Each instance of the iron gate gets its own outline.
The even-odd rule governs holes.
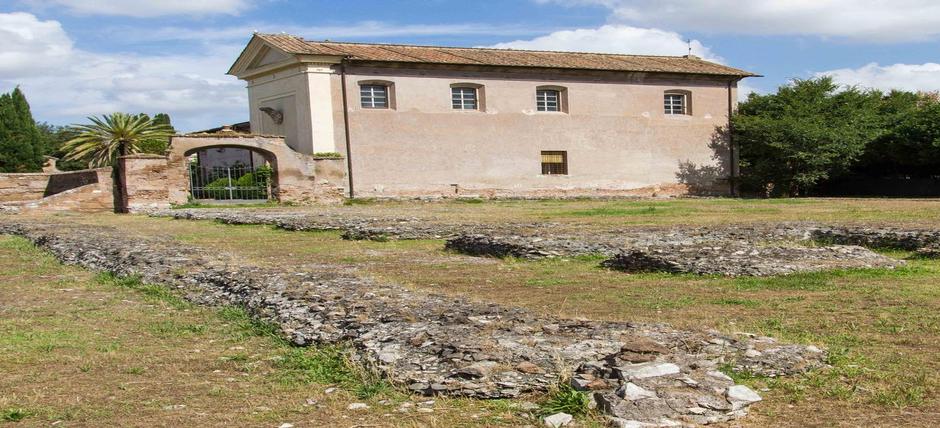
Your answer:
[[[194,163],[189,165],[190,188],[192,199],[235,200],[269,200],[272,170],[268,165],[256,167],[244,166],[239,165],[226,167],[205,167]]]

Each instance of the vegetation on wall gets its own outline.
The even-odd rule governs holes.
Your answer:
[[[15,88],[12,92],[0,95],[0,172],[34,172],[41,171],[44,161],[44,153],[43,140],[39,129],[32,116],[29,105],[25,96],[19,88]]]
[[[753,94],[742,104],[734,118],[734,138],[739,151],[741,174],[740,183],[744,192],[773,196],[797,196],[809,194],[822,183],[847,176],[884,177],[910,176],[930,177],[940,175],[940,102],[936,95],[898,91],[888,93],[836,85],[830,76],[813,79],[796,80],[767,95]]]

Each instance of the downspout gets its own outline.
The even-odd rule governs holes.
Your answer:
[[[729,176],[730,194],[733,198],[737,196],[736,178],[736,170],[735,149],[732,117],[733,113],[733,102],[732,87],[736,80],[737,79],[731,79],[727,85],[728,109],[728,124],[727,129],[729,149],[729,158],[730,172]]]
[[[350,198],[353,198],[355,194],[354,189],[353,172],[351,150],[351,143],[348,108],[348,102],[346,82],[346,58],[343,58],[340,64],[341,78],[344,130],[347,165],[348,185],[348,193]]]

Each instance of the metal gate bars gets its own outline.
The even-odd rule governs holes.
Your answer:
[[[193,163],[189,167],[190,191],[193,199],[231,200],[268,200],[270,196],[270,189],[272,170],[268,165],[253,167],[239,165],[224,167],[206,167]]]

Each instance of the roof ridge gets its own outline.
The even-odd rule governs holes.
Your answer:
[[[469,50],[490,50],[508,52],[522,52],[537,53],[560,54],[585,54],[652,58],[680,58],[693,59],[683,55],[662,55],[640,54],[607,53],[603,52],[570,51],[556,50],[521,49],[509,48],[477,47],[455,46],[426,45],[416,44],[390,43],[356,42],[325,40],[310,40],[297,36],[286,34],[266,34],[264,35],[287,36],[292,37],[308,43],[335,44],[341,44],[384,47],[383,46],[401,47],[424,48],[454,49]],[[699,59],[697,60],[707,62],[712,62]]]
[[[412,62],[439,64],[488,65],[496,66],[599,70],[694,74],[747,77],[760,75],[720,63],[706,60],[690,55],[675,56],[671,55],[646,55],[615,53],[499,48],[442,46],[395,43],[377,43],[307,40],[302,37],[288,34],[253,33],[259,38],[293,54],[315,54],[337,56],[356,61]]]

